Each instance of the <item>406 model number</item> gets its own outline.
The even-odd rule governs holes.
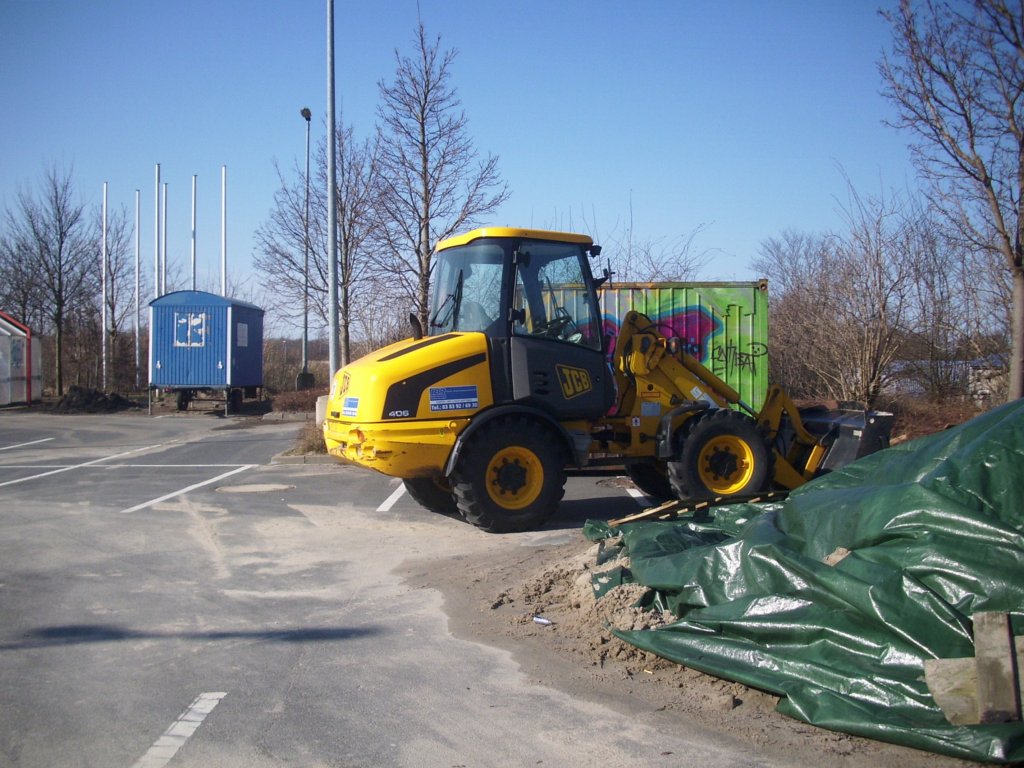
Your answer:
[[[410,410],[393,410],[388,412],[387,416],[390,418],[406,418],[410,416]]]

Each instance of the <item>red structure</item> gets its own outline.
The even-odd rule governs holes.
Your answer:
[[[40,342],[34,337],[30,328],[4,312],[0,311],[0,405],[24,402],[30,404],[41,397],[42,389],[42,378]]]

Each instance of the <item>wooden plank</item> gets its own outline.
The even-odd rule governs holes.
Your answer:
[[[704,512],[703,516],[697,513],[694,517],[695,521],[699,521],[708,517],[707,510],[717,506],[742,503],[758,503],[782,500],[788,495],[788,491],[763,492],[755,495],[727,498],[719,496],[711,500],[696,502],[692,501],[685,505],[683,501],[677,500],[671,500],[664,503],[621,518],[610,520],[608,524],[613,528],[628,523],[646,520],[669,520],[691,512],[699,513]]]
[[[926,659],[924,663],[925,680],[930,693],[948,721],[954,725],[974,725],[979,723],[978,713],[977,674],[974,658],[959,658],[957,659]]]
[[[924,661],[925,680],[931,694],[949,722],[956,725],[971,725],[979,723],[979,713],[976,660],[972,657],[955,659],[929,659]],[[1016,661],[1017,691],[1024,690],[1024,670],[1020,661],[1024,658],[1024,637],[1014,637]]]
[[[672,500],[654,507],[648,508],[636,513],[617,519],[609,521],[609,526],[613,528],[624,524],[643,520],[660,519],[671,519],[677,516],[679,510],[682,506],[682,502],[678,500]]]
[[[996,723],[1020,721],[1020,707],[1013,639],[1008,614],[993,612],[981,612],[973,615],[978,701],[978,723]]]

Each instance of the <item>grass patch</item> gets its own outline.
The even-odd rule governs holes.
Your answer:
[[[283,412],[315,412],[317,399],[328,394],[327,388],[316,388],[302,391],[285,391],[273,393],[270,397],[274,411]]]
[[[317,454],[327,455],[326,446],[324,440],[322,428],[317,426],[314,422],[307,422],[300,430],[297,436],[295,445],[289,453],[296,455]]]

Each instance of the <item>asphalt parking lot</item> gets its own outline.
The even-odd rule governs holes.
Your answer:
[[[449,558],[456,569],[461,555],[573,541],[586,517],[638,509],[624,490],[572,477],[559,515],[542,531],[496,537],[418,507],[390,478],[337,464],[272,464],[273,457],[292,445],[298,425],[201,414],[155,418],[142,415],[66,416],[11,410],[0,412],[0,766],[343,766],[670,765],[702,763],[710,766],[774,764],[723,738],[684,729],[666,731],[663,713],[624,710],[533,683],[504,650],[456,639],[448,632],[442,599],[436,591],[407,586],[394,571],[409,560]]]

